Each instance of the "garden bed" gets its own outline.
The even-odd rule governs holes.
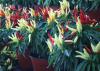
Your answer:
[[[99,1],[94,1],[89,2],[80,0],[81,1],[74,1],[70,0],[70,1],[65,0],[59,1],[61,0],[49,0],[41,1],[43,0],[33,1],[32,0],[26,1],[21,0],[15,1],[9,1],[5,0],[6,3],[6,1],[9,3],[5,4],[4,1],[0,2],[4,5],[0,5],[0,56],[0,70],[5,71],[56,71],[100,71],[100,17],[99,12],[100,14],[99,5]],[[95,5],[92,7],[93,2],[98,5],[97,7]],[[96,7],[96,10],[92,9],[92,8]],[[31,3],[34,2],[33,4]],[[90,6],[90,11],[89,9]]]

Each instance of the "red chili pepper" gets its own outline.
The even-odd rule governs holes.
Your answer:
[[[18,5],[18,11],[21,12],[23,8],[21,7],[23,6]]]
[[[16,32],[16,37],[17,35],[18,40],[23,41],[24,40],[24,36],[23,36],[18,32]]]
[[[49,17],[48,12],[48,8],[43,8],[45,9],[41,9],[43,18],[45,20]]]
[[[68,32],[69,31],[68,27],[63,27],[65,32]]]
[[[5,14],[1,9],[0,11],[0,17],[4,17],[5,15]]]
[[[35,12],[34,16],[37,17],[39,16],[39,14],[38,10],[35,10]]]
[[[16,14],[11,15],[10,19],[14,22],[14,27],[18,25],[17,21],[20,19],[21,19],[21,17],[19,12],[14,13]]]
[[[92,52],[92,50],[87,47],[85,48],[88,53],[91,54]]]
[[[32,27],[32,24],[29,23],[28,26]]]
[[[50,41],[52,44],[53,46],[54,44],[54,40],[52,36],[51,37],[50,33],[48,33],[48,38],[49,36]]]
[[[24,12],[22,16],[22,18],[27,19],[29,18],[29,13],[28,12]]]
[[[92,19],[90,19],[90,17],[86,15],[85,14],[83,10],[80,10],[80,19],[82,24],[91,24],[96,23],[96,20]]]
[[[76,21],[77,21],[78,13],[78,9],[76,8],[74,8],[73,13],[73,15]]]
[[[10,8],[12,10],[17,10],[15,6],[16,5],[10,5],[9,9]]]
[[[84,24],[95,24],[96,22],[96,20],[95,19],[91,19],[88,15],[85,14],[83,10],[80,10],[80,12],[78,16],[78,9],[75,8],[73,11],[73,15],[76,21],[77,21],[77,17],[79,16],[80,18],[81,23]]]

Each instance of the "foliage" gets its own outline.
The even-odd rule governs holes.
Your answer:
[[[93,43],[92,45],[91,43],[92,50],[90,54],[86,49],[82,49],[84,50],[84,53],[77,51],[76,52],[80,55],[75,56],[83,59],[84,59],[78,66],[76,70],[77,71],[83,70],[84,71],[84,70],[89,71],[99,71],[100,70],[99,65],[100,67],[100,57],[99,50],[97,50],[97,51],[95,50],[100,48],[100,42],[94,47]]]
[[[85,10],[86,11],[93,10],[94,9],[98,9],[100,6],[100,0],[76,0],[78,1],[74,0],[70,0],[71,8],[76,7],[74,6],[78,6],[80,8]]]
[[[0,59],[1,57],[0,61],[0,65],[2,70],[4,71],[8,70],[9,71],[13,69],[14,68],[15,68],[17,61],[15,61],[16,59],[15,60],[16,56],[16,52],[15,54],[14,49],[12,50],[7,46],[5,46],[0,52]]]
[[[49,35],[49,39],[47,40],[47,44],[49,48],[50,52],[49,61],[50,65],[53,65],[55,69],[55,71],[81,71],[79,70],[87,71],[91,71],[92,69],[91,70],[92,66],[91,68],[92,65],[94,69],[92,70],[95,71],[95,70],[99,71],[99,68],[95,68],[100,66],[99,63],[100,64],[99,60],[99,56],[93,54],[91,57],[88,53],[89,52],[90,54],[91,50],[91,43],[95,43],[96,44],[100,42],[99,35],[100,35],[99,30],[95,30],[98,28],[96,27],[99,27],[98,23],[96,23],[95,19],[93,22],[92,18],[90,21],[90,18],[86,15],[84,13],[80,8],[80,10],[76,9],[73,10],[73,13],[70,13],[69,6],[67,2],[67,1],[64,2],[60,2],[60,4],[64,3],[62,9],[62,5],[60,11],[61,11],[61,15],[59,15],[64,17],[63,14],[67,13],[66,15],[66,19],[63,19],[63,23],[62,25],[60,19],[61,21],[61,17],[55,18],[57,19],[56,22],[57,23],[56,26],[59,27],[54,29],[59,31],[57,32],[48,32],[50,33]],[[96,48],[99,52],[99,48],[100,46],[99,43],[95,49],[93,47],[92,49],[96,50]],[[80,61],[80,59],[75,58],[75,56],[78,57],[85,59],[85,61]],[[81,54],[76,56],[76,55],[76,50],[79,54]],[[64,7],[65,2],[66,3],[68,5]],[[94,60],[95,61],[95,63],[97,60],[98,64],[96,63],[94,64]],[[93,63],[91,65],[91,59],[92,59]],[[81,53],[82,50],[84,50],[84,53]],[[78,11],[80,12],[78,16]],[[50,24],[55,24],[51,22]],[[62,14],[62,10],[64,11]],[[67,31],[65,30],[63,29],[67,29]],[[78,49],[80,52],[77,51]],[[92,56],[94,58],[91,58]],[[70,14],[70,18],[69,16]],[[66,23],[67,21],[67,25]],[[85,48],[87,49],[84,49]]]
[[[49,65],[50,66],[51,65],[54,67],[55,71],[100,71],[100,26],[100,22],[96,21],[95,19],[91,19],[84,11],[85,7],[87,7],[88,3],[83,9],[83,6],[85,2],[84,0],[78,0],[79,1],[73,0],[68,1],[66,0],[61,0],[63,1],[57,0],[44,0],[46,1],[41,0],[35,1],[37,0],[26,0],[28,1],[21,0],[17,0],[19,1],[14,1],[9,4],[13,4],[11,5],[0,5],[0,54],[1,60],[0,69],[4,69],[9,70],[9,67],[11,70],[16,63],[17,57],[16,59],[16,54],[19,53],[25,56],[27,55],[39,58],[48,59]],[[28,5],[33,2],[34,4],[35,2],[39,4],[39,5],[43,5],[43,8],[39,6],[38,8],[38,6],[34,9],[29,7]],[[57,9],[56,10],[48,6],[52,6],[53,5],[61,6]],[[26,54],[26,50],[28,49],[29,50],[29,54]],[[23,7],[19,6],[19,4],[24,5],[26,5]],[[8,0],[4,0],[6,1]],[[73,10],[72,8],[73,6]],[[10,60],[10,64],[9,62]]]

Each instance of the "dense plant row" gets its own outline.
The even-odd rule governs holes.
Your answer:
[[[79,6],[75,5],[74,5],[73,9],[69,8],[72,7],[69,1],[64,0],[59,2],[60,7],[57,9],[56,10],[50,7],[36,7],[36,9],[23,7],[19,6],[16,7],[15,5],[9,5],[4,7],[3,5],[0,5],[0,59],[1,57],[0,62],[1,69],[3,69],[6,71],[11,70],[16,64],[17,57],[17,53],[21,54],[25,56],[26,55],[25,53],[28,48],[30,56],[46,59],[48,59],[49,65],[50,66],[51,65],[54,67],[55,71],[100,71],[100,23],[94,19],[92,19],[85,13],[83,9],[79,8]],[[55,1],[54,4],[59,0]],[[54,1],[54,0],[48,0],[50,1]],[[31,1],[33,0],[28,0]],[[38,0],[41,1],[43,0]]]

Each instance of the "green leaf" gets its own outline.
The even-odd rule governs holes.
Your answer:
[[[91,43],[91,45],[93,52],[96,52],[96,50],[95,46]]]
[[[82,71],[84,69],[82,68],[86,66],[83,65],[86,65],[86,62],[84,61],[80,63],[75,71]]]
[[[89,63],[87,66],[87,71],[90,71],[91,65]]]
[[[38,0],[38,5],[42,5],[43,4],[43,0]]]
[[[96,71],[95,68],[95,64],[93,62],[92,64],[92,71]]]
[[[80,71],[85,71],[88,63],[86,62],[83,67],[82,67]]]
[[[77,35],[74,39],[74,43],[77,43],[78,39],[78,37]]]
[[[0,71],[3,71],[3,69],[0,64]]]
[[[66,28],[67,28],[71,31],[74,32],[78,31],[76,29],[72,28],[67,25]]]
[[[82,31],[82,25],[80,20],[78,16],[77,20],[78,20],[76,23],[77,29],[79,33],[79,35]]]
[[[100,42],[95,46],[97,47],[95,47],[97,52],[100,52]]]
[[[98,66],[98,70],[100,71],[100,63]]]
[[[8,70],[11,70],[12,68],[12,64],[8,66]]]
[[[87,49],[83,49],[84,53],[77,51],[76,52],[80,55],[77,55],[75,56],[86,60],[90,60],[90,57],[87,51],[85,50]]]
[[[51,55],[49,58],[49,65],[48,66],[52,65],[54,63],[55,57]]]
[[[91,45],[93,52],[99,52],[100,50],[100,42],[98,42],[98,43],[95,47],[91,42]]]
[[[90,57],[87,51],[85,50],[87,49],[82,49],[84,50],[84,54],[86,58],[90,58]]]
[[[45,0],[44,4],[42,5],[46,6],[49,6],[51,1],[52,0]]]

